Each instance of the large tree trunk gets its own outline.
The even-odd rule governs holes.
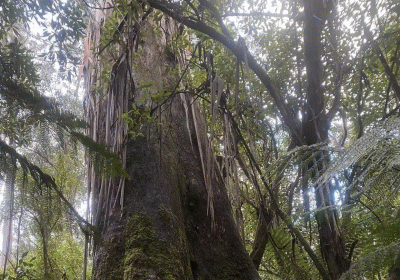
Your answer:
[[[317,0],[319,1],[304,0],[305,19],[304,24],[304,42],[305,58],[307,74],[307,95],[305,107],[303,126],[303,134],[306,145],[311,145],[323,142],[327,140],[329,127],[328,119],[325,110],[325,104],[322,83],[323,81],[321,57],[322,47],[322,32],[330,7],[327,5],[332,5],[331,1]],[[318,226],[320,246],[322,256],[328,268],[331,279],[339,279],[340,275],[349,269],[350,263],[347,257],[336,211],[331,207],[335,205],[333,198],[333,192],[328,183],[323,185],[319,185],[315,188],[316,206],[321,209],[316,213],[316,218]],[[314,170],[310,177],[318,176],[318,173],[325,169],[328,162],[328,155],[322,152],[311,165],[315,165],[306,167],[305,170]],[[303,174],[304,177],[309,177],[309,174]]]
[[[135,114],[130,115],[137,121],[149,111],[151,103],[149,96],[164,90],[172,93],[178,79],[171,77],[172,71],[177,71],[177,62],[166,44],[175,32],[175,24],[166,17],[159,23],[144,19],[129,26],[130,19],[126,18],[128,35],[124,38],[124,47],[118,46],[118,53],[112,67],[111,82],[104,87],[104,81],[98,80],[103,66],[91,67],[89,61],[85,66],[85,78],[87,98],[87,116],[90,123],[89,135],[99,142],[107,145],[110,149],[119,154],[129,174],[127,179],[113,179],[94,173],[96,162],[91,162],[89,173],[89,185],[93,202],[92,211],[93,221],[101,233],[101,238],[95,238],[94,253],[94,279],[259,279],[258,275],[243,245],[234,221],[230,204],[223,181],[217,174],[205,175],[205,165],[215,164],[214,160],[206,161],[207,140],[200,111],[192,96],[175,92],[166,103],[155,110],[151,121],[143,123],[143,128],[131,127],[131,136],[121,116],[132,109],[132,104],[136,104]],[[92,27],[90,42],[98,44],[100,31]],[[154,84],[146,89],[139,86],[150,82]],[[93,89],[93,84],[102,91],[99,95]],[[206,187],[206,182],[210,179],[211,184]]]

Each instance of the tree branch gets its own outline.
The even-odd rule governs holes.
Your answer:
[[[373,38],[373,36],[371,32],[364,22],[363,27],[367,40],[371,43],[373,50],[376,54],[380,60],[385,70],[385,72],[389,80],[389,82],[392,86],[396,95],[397,99],[400,100],[400,86],[397,81],[396,77],[392,71],[381,49],[378,44]]]
[[[261,170],[254,157],[251,151],[243,137],[239,128],[229,111],[228,110],[229,117],[232,122],[232,127],[236,130],[239,139],[242,143],[245,149],[245,151],[250,161],[252,162],[256,169],[264,186],[269,194],[272,206],[276,214],[284,221],[286,225],[289,229],[296,237],[313,262],[322,277],[323,280],[331,280],[326,270],[318,258],[311,246],[303,236],[299,229],[296,228],[291,220],[280,208],[278,202],[274,193],[271,187],[267,182],[264,175]],[[263,198],[260,202],[262,208],[265,208]],[[256,192],[261,193],[259,187]]]
[[[219,42],[229,49],[239,60],[245,61],[245,56],[247,56],[248,65],[253,71],[267,89],[282,116],[284,122],[287,126],[298,143],[303,143],[303,139],[301,137],[299,126],[294,115],[286,104],[284,99],[274,84],[272,80],[261,66],[257,62],[257,61],[247,50],[243,50],[235,41],[201,21],[195,21],[194,19],[183,16],[183,7],[175,3],[173,4],[165,3],[155,0],[149,0],[147,3],[152,7],[162,12],[191,29],[195,30],[207,35],[213,39]]]
[[[283,14],[264,12],[254,12],[246,13],[235,12],[231,13],[228,13],[220,16],[223,17],[241,17],[239,16],[248,17],[260,16],[263,17],[278,17],[282,18],[286,17],[290,18],[294,18],[294,16],[292,15],[287,14]]]
[[[207,0],[199,0],[200,4],[204,5],[206,8],[210,10],[212,14],[216,19],[224,35],[231,39],[232,39],[228,30],[222,20],[222,18],[216,7],[210,2]]]

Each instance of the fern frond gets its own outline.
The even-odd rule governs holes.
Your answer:
[[[347,149],[343,150],[336,150],[341,154],[327,169],[319,178],[317,184],[323,184],[328,182],[339,172],[355,164],[364,158],[366,160],[371,159],[370,164],[377,164],[387,160],[387,155],[385,156],[385,151],[389,151],[386,145],[381,144],[394,139],[399,139],[400,135],[400,118],[390,118],[371,127],[366,133]],[[391,161],[391,165],[393,165],[400,160],[397,156]],[[400,146],[396,146],[398,147],[397,151],[394,150],[396,154],[399,154]],[[374,165],[371,165],[370,169],[374,169]],[[381,146],[381,150],[377,148]]]
[[[19,154],[16,150],[1,140],[0,141],[0,151],[2,154],[2,156],[7,156],[12,159],[18,162],[22,169],[28,171],[31,176],[38,182],[39,186],[44,185],[54,190],[59,197],[62,201],[70,210],[75,217],[82,230],[86,232],[89,231],[96,232],[95,228],[89,223],[79,215],[79,214],[69,201],[65,197],[61,191],[59,187],[51,176],[45,173],[36,165],[32,163],[23,156]]]
[[[374,279],[374,276],[386,268],[387,269],[393,264],[396,257],[400,249],[400,243],[396,242],[391,244],[387,246],[382,246],[378,248],[374,251],[352,264],[349,270],[341,276],[340,280],[353,280]]]
[[[113,177],[119,176],[122,177],[128,177],[128,174],[124,168],[117,154],[110,152],[105,146],[98,143],[93,140],[89,137],[80,133],[74,131],[71,132],[71,136],[83,144],[83,146],[87,148],[90,159],[91,157],[91,161],[95,166],[96,172],[105,174],[106,176]]]

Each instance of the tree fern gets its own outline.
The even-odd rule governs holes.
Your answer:
[[[400,243],[396,242],[386,246],[381,246],[372,252],[351,265],[350,269],[345,273],[341,276],[340,280],[346,280],[344,279],[354,280],[373,279],[379,275],[381,275],[393,265],[394,261],[397,256],[400,249]]]
[[[385,275],[394,262],[399,250],[400,222],[398,213],[399,205],[399,188],[400,178],[399,174],[400,134],[400,118],[391,118],[373,125],[360,139],[346,149],[339,152],[335,160],[318,180],[318,184],[327,182],[333,178],[338,178],[351,168],[358,168],[354,178],[350,180],[350,184],[344,186],[341,191],[346,193],[351,204],[342,207],[342,215],[350,215],[351,219],[347,220],[346,229],[347,238],[358,241],[353,256],[353,263],[349,271],[343,275],[341,279],[371,279],[379,275]]]

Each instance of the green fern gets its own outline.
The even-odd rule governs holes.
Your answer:
[[[381,246],[372,252],[351,265],[350,269],[345,273],[341,276],[340,280],[346,280],[344,279],[352,280],[356,280],[373,279],[383,271],[386,272],[393,263],[400,249],[400,243],[396,242],[386,246]]]

